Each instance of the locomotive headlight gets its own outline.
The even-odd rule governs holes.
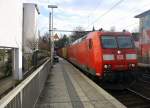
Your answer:
[[[104,68],[107,69],[111,69],[111,65],[106,65],[105,63]]]
[[[128,66],[133,68],[137,65],[133,64],[129,64],[130,65]]]
[[[108,68],[111,68],[111,65],[108,65]]]
[[[112,54],[104,54],[103,56],[103,60],[114,60],[114,55]]]
[[[119,54],[121,54],[121,51],[119,50],[116,52]]]
[[[132,67],[135,67],[135,64],[131,64]]]
[[[107,69],[108,67],[108,65],[104,65],[104,68]]]
[[[126,59],[129,60],[133,60],[137,59],[137,54],[126,54]]]

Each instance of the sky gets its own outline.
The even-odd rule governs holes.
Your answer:
[[[137,31],[139,27],[139,19],[133,17],[141,13],[150,9],[150,1],[148,0],[24,0],[24,2],[33,2],[38,4],[40,10],[39,21],[39,28],[41,32],[41,34],[44,34],[47,30],[48,32],[49,16],[49,12],[51,12],[51,9],[48,9],[47,6],[48,4],[52,5],[56,5],[59,7],[55,9],[54,10],[54,28],[58,29],[59,30],[75,30],[75,28],[80,26],[81,27],[85,30],[92,30],[93,26],[97,29],[103,28],[105,30],[109,30],[114,27],[116,31],[121,31],[125,29],[131,32]]]

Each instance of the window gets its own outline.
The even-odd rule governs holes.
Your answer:
[[[102,39],[102,44],[103,48],[117,48],[117,43],[115,37],[111,36],[102,36],[101,41]]]
[[[89,49],[91,49],[93,45],[92,40],[93,39],[89,39]]]
[[[134,47],[131,37],[126,37],[128,36],[124,37],[126,36],[120,36],[116,38],[118,39],[117,40],[119,48],[133,48]]]

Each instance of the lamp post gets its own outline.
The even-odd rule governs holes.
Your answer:
[[[53,64],[53,60],[54,46],[54,41],[52,37],[53,35],[53,9],[55,8],[59,8],[55,5],[47,5],[49,6],[47,7],[52,9],[52,12],[49,13],[49,33],[51,37],[50,36],[51,42],[51,64]]]

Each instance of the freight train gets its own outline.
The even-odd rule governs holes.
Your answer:
[[[91,75],[103,80],[113,81],[125,79],[132,78],[137,65],[137,54],[132,37],[132,35],[128,32],[110,32],[98,31],[94,31],[89,33],[83,37],[77,40],[71,44],[58,50],[58,54],[62,57],[68,60],[72,63],[78,67]]]

